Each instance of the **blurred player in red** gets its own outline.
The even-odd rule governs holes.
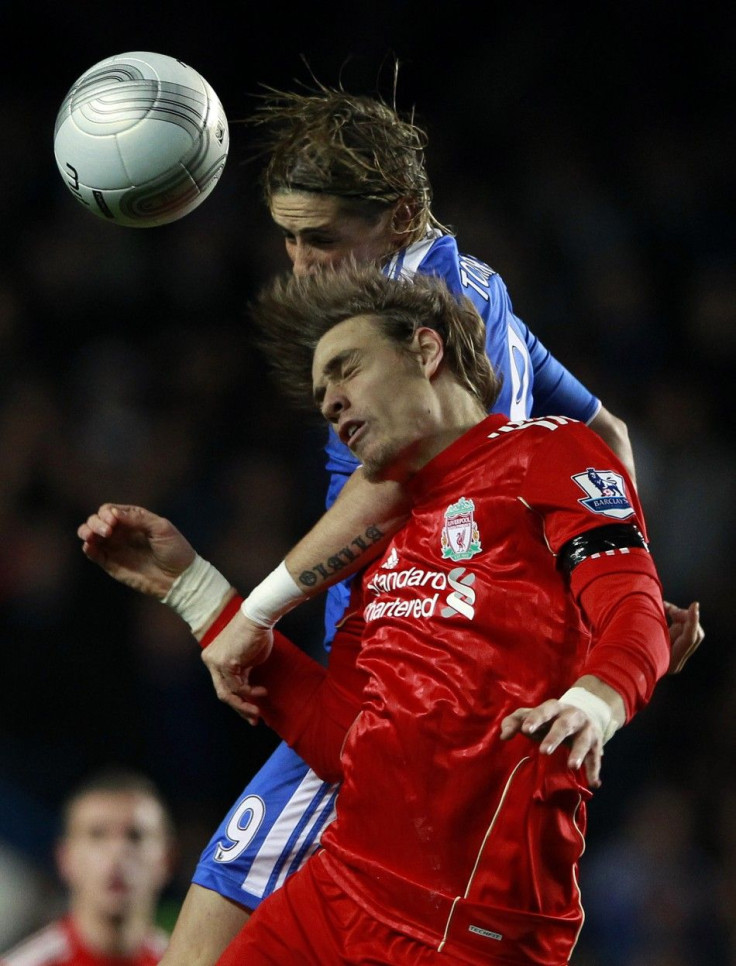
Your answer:
[[[486,414],[499,388],[484,351],[482,322],[469,302],[457,302],[439,280],[395,281],[368,267],[279,283],[263,296],[255,312],[289,383],[315,399],[342,442],[350,447],[370,481],[396,480],[410,489],[412,515],[354,589],[349,614],[339,630],[330,673],[270,629],[261,629],[251,655],[227,658],[231,640],[221,615],[200,634],[205,661],[218,674],[218,690],[248,718],[260,712],[325,781],[342,781],[335,820],[323,833],[321,848],[259,907],[219,961],[224,966],[455,963],[558,966],[568,963],[583,920],[577,865],[584,846],[585,802],[598,784],[603,744],[647,702],[670,661],[670,649],[659,582],[648,549],[641,508],[626,470],[595,433],[576,421],[561,417],[514,421]],[[120,558],[125,545],[138,556],[139,590],[165,584],[192,550],[169,523],[139,508],[115,508],[121,527],[105,552]],[[184,609],[210,610],[215,596],[227,620],[241,600],[210,565],[195,557]],[[602,493],[591,476],[606,480]]]
[[[169,936],[154,924],[159,896],[171,874],[173,850],[173,829],[168,810],[154,785],[144,776],[125,770],[112,769],[97,774],[75,790],[64,805],[62,830],[56,849],[58,873],[69,892],[68,914],[26,939],[0,958],[0,966],[155,966],[164,955]]]

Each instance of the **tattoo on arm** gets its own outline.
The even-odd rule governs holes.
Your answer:
[[[324,561],[314,564],[312,568],[302,572],[299,577],[299,583],[308,588],[312,588],[320,582],[327,579],[358,559],[363,554],[383,538],[384,534],[377,526],[371,524],[363,534],[354,538],[349,545],[344,547]]]

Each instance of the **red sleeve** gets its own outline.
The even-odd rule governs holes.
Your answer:
[[[588,530],[614,523],[635,524],[646,537],[645,523],[636,490],[619,460],[595,432],[582,424],[573,422],[559,427],[545,436],[530,460],[520,493],[523,502],[541,517],[546,543],[555,555],[571,539]]]
[[[328,670],[278,632],[274,631],[274,646],[269,660],[251,671],[251,683],[266,687],[269,694],[258,702],[263,720],[279,734],[310,766],[322,779],[333,782],[342,780],[341,750],[346,735],[360,709],[364,676],[355,663],[359,651],[362,622],[356,615],[350,615],[339,628],[332,645]]]
[[[618,692],[623,698],[628,720],[649,702],[656,683],[667,671],[670,658],[670,641],[663,605],[661,587],[652,559],[647,550],[632,548],[628,552],[589,558],[578,565],[571,574],[571,589],[584,615],[592,634],[592,648],[581,674],[595,675]]]

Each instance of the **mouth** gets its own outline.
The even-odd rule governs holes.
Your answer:
[[[127,895],[130,890],[130,884],[124,876],[120,875],[114,875],[109,877],[106,883],[106,889],[110,894],[119,895]]]
[[[365,423],[357,420],[349,420],[339,427],[339,437],[342,442],[352,450],[355,446],[365,427]]]

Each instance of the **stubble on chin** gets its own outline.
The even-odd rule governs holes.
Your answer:
[[[382,482],[391,477],[391,470],[395,460],[393,449],[387,446],[374,448],[373,452],[364,454],[364,457],[361,462],[365,479],[373,483]]]
[[[381,482],[384,478],[380,469],[373,464],[369,463],[362,463],[364,478],[369,482],[374,483]]]

